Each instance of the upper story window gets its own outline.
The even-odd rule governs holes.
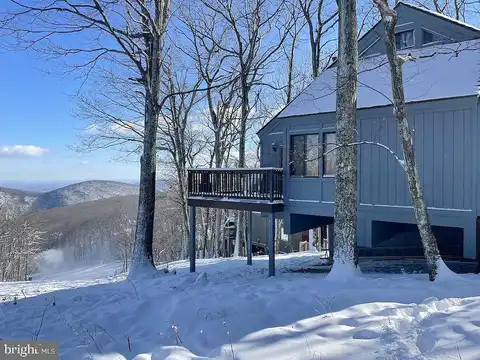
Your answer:
[[[414,45],[414,32],[413,30],[410,30],[401,32],[395,34],[396,42],[396,46],[399,50],[413,47]]]
[[[291,136],[290,141],[291,150],[290,153],[290,173],[292,176],[315,177],[319,176],[319,134],[307,134],[305,135],[295,135]]]
[[[332,132],[330,133],[323,133],[323,153],[325,154],[323,157],[323,176],[328,177],[335,176],[336,170],[336,156],[337,158],[336,150],[331,151],[336,145],[336,133]]]
[[[434,35],[432,33],[425,30],[422,31],[423,44],[426,44],[434,42]]]

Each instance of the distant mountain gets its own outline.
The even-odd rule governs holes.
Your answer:
[[[46,248],[52,248],[62,246],[67,238],[75,238],[83,231],[88,234],[93,228],[99,224],[106,224],[113,221],[118,218],[119,212],[125,209],[128,220],[136,220],[138,205],[138,195],[128,195],[124,196],[117,196],[106,199],[84,202],[60,208],[55,208],[23,216],[32,220],[36,220],[44,234],[45,243]],[[156,217],[159,218],[169,209],[173,206],[171,201],[162,194],[158,194],[156,206]],[[54,236],[54,234],[61,234],[61,236]]]
[[[38,197],[33,206],[36,211],[68,206],[80,203],[119,196],[132,195],[137,195],[139,190],[138,185],[135,185],[112,181],[88,181],[70,185],[51,191],[42,194]]]
[[[76,204],[119,196],[132,195],[138,195],[138,185],[124,183],[113,181],[86,181],[66,186],[50,191],[42,193],[34,192],[5,188],[0,188],[0,206],[6,207],[8,211],[19,214],[39,211],[68,206]]]
[[[29,191],[34,192],[45,192],[50,191],[72,184],[77,183],[82,181],[0,181],[0,187]],[[129,181],[124,181],[127,183]]]

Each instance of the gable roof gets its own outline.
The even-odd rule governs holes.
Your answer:
[[[461,21],[457,20],[445,15],[436,12],[425,8],[408,3],[401,0],[396,3],[394,7],[395,11],[399,6],[405,6],[430,15],[440,18],[469,29],[480,33],[480,29],[474,26]],[[380,24],[382,20],[378,20],[373,26],[360,37],[358,41],[359,43],[372,31]]]
[[[462,42],[446,44],[399,52],[400,56],[405,56],[410,53],[415,60],[406,62],[403,66],[403,74],[406,103],[475,95],[478,93],[478,78],[480,71],[480,39]],[[358,63],[358,81],[357,104],[358,109],[391,105],[392,92],[391,87],[390,70],[386,54],[373,57],[360,59]],[[281,118],[331,112],[336,112],[336,66],[326,70],[305,89],[274,118]]]
[[[478,28],[472,25],[453,18],[448,16],[429,9],[424,8],[419,6],[408,3],[404,1],[399,1],[394,8],[396,8],[400,5],[404,5],[409,7],[429,14],[443,19],[456,24],[470,29],[476,31],[480,32],[480,28]]]

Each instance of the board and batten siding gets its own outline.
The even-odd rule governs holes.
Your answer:
[[[476,212],[476,187],[474,182],[477,157],[476,115],[477,111],[476,101],[471,98],[465,98],[430,102],[409,105],[408,115],[413,135],[417,162],[423,186],[426,203],[429,208],[449,210],[453,212],[464,211]],[[411,207],[411,200],[404,171],[394,156],[384,149],[373,145],[362,145],[359,151],[359,204],[398,207]],[[377,142],[386,145],[403,159],[402,151],[395,120],[390,109],[370,109],[359,111],[359,131],[361,139]]]
[[[480,133],[477,123],[478,112],[477,97],[468,97],[408,104],[408,115],[413,135],[418,164],[427,205],[435,218],[437,210],[441,211],[441,216],[452,214],[460,216],[476,216],[480,201],[476,181],[480,168],[477,164],[479,151],[478,140]],[[295,134],[322,133],[334,130],[335,113],[319,114],[276,119],[260,133],[262,166],[278,166],[279,153],[272,152],[272,143],[280,145],[283,152],[283,166],[285,170],[285,211],[289,212],[326,216],[333,216],[334,178],[290,178],[288,168],[290,143],[290,136]],[[410,214],[401,221],[412,221],[411,202],[404,170],[393,156],[386,150],[376,145],[359,145],[358,152],[359,178],[359,211],[374,211],[377,206],[382,212],[389,211],[393,218],[398,210],[403,214]],[[391,107],[387,106],[368,109],[361,109],[357,111],[359,139],[378,142],[389,147],[403,160],[402,149]],[[322,174],[322,162],[320,161],[320,174]]]

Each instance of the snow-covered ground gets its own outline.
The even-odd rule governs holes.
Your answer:
[[[380,359],[403,360],[410,359],[463,360],[480,358],[480,275],[463,275],[430,284],[427,275],[395,274],[365,274],[347,282],[333,282],[325,279],[325,274],[292,273],[288,270],[303,268],[321,261],[315,253],[277,256],[277,277],[268,279],[268,263],[265,257],[254,258],[254,265],[248,268],[245,259],[198,260],[197,274],[189,274],[187,262],[177,262],[169,266],[177,274],[158,272],[157,276],[135,281],[127,280],[125,274],[113,275],[118,272],[118,265],[112,264],[49,275],[31,282],[0,283],[0,339],[39,339],[60,341],[61,359],[133,359],[137,360],[190,359],[353,359],[357,360]]]

